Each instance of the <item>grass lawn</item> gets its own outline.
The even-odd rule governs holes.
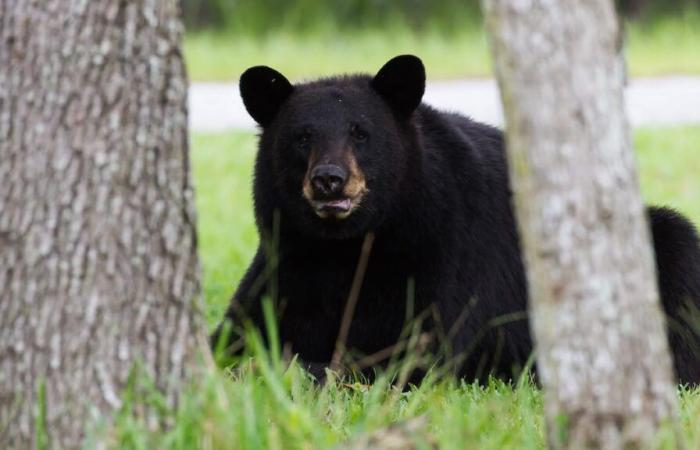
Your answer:
[[[251,350],[256,359],[226,375],[212,366],[185,395],[177,412],[163,409],[158,399],[146,400],[157,406],[174,427],[166,434],[150,431],[152,423],[132,411],[128,400],[109,435],[114,448],[221,449],[304,449],[329,448],[349,440],[357,448],[372,448],[380,444],[368,440],[374,431],[393,425],[418,447],[436,442],[443,449],[544,449],[542,393],[526,381],[514,388],[495,382],[484,388],[448,380],[430,380],[406,393],[390,387],[385,376],[372,386],[332,382],[323,387],[315,386],[305,373],[293,364],[288,370],[254,343]],[[199,216],[200,253],[204,266],[204,294],[207,322],[211,329],[218,321],[257,244],[250,189],[256,137],[248,133],[195,134],[191,143]],[[644,195],[648,202],[676,207],[700,224],[700,127],[637,130],[635,138]],[[682,433],[689,442],[688,448],[700,448],[700,391],[680,393]],[[677,448],[667,432],[662,448]]]
[[[292,79],[359,71],[372,72],[393,56],[403,53],[413,53],[424,59],[430,79],[492,76],[491,62],[487,43],[481,23],[474,23],[451,35],[444,34],[434,29],[429,29],[417,34],[401,26],[390,26],[385,29],[356,32],[317,31],[304,35],[282,31],[275,32],[264,38],[222,32],[216,33],[209,32],[187,33],[185,40],[185,54],[191,78],[197,81],[236,80],[247,67],[263,64],[273,66]],[[675,74],[700,74],[700,14],[691,14],[683,18],[678,17],[661,20],[651,24],[633,23],[628,26],[628,39],[627,54],[630,72],[634,76],[649,76]]]

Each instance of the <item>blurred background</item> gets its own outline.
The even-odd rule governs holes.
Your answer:
[[[295,79],[326,74],[378,67],[389,57],[404,52],[419,54],[425,60],[431,78],[485,77],[492,73],[477,0],[181,0],[187,32],[185,48],[193,80],[233,80],[247,67],[254,64],[269,63]],[[617,0],[617,4],[628,25],[628,54],[630,70],[633,75],[657,75],[687,73],[700,73],[700,0]]]

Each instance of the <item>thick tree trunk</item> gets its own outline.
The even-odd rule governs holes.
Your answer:
[[[553,447],[625,448],[647,442],[662,421],[673,417],[677,402],[672,382],[672,369],[656,283],[654,263],[623,106],[624,63],[621,54],[621,37],[611,0],[543,1],[483,0],[495,60],[496,70],[506,113],[509,162],[530,287],[532,326],[538,350],[538,368],[544,388],[549,441]]]
[[[46,430],[51,448],[79,446],[94,411],[107,413],[120,405],[120,393],[135,362],[145,368],[172,401],[193,355],[201,325],[198,315],[199,269],[196,253],[195,218],[188,155],[186,98],[186,77],[180,49],[181,28],[175,0],[120,1],[0,0],[0,251],[0,447],[29,448],[36,446],[37,422]]]

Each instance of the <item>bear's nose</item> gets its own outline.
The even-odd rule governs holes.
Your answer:
[[[345,170],[338,166],[333,164],[323,164],[317,166],[312,170],[311,177],[311,183],[315,193],[322,196],[332,196],[340,194],[344,188],[347,177]]]

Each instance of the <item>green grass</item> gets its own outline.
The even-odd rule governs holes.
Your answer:
[[[376,70],[391,57],[405,53],[414,53],[421,57],[428,68],[430,78],[454,78],[464,76],[487,76],[490,72],[490,58],[484,35],[478,27],[463,32],[450,38],[431,32],[421,35],[411,33],[402,28],[397,28],[395,32],[372,30],[362,33],[343,33],[324,35],[313,34],[305,36],[286,32],[278,32],[263,38],[257,37],[209,33],[188,34],[185,41],[185,55],[191,78],[198,81],[227,80],[236,80],[246,68],[256,65],[270,65],[294,80],[343,73],[370,72]]]
[[[448,34],[431,27],[417,34],[404,26],[392,25],[380,30],[372,29],[365,31],[333,31],[320,29],[304,34],[282,31],[273,32],[264,37],[221,32],[199,32],[186,34],[185,54],[191,78],[196,81],[235,80],[248,67],[261,64],[273,66],[292,79],[300,79],[342,73],[375,71],[390,58],[402,53],[412,53],[421,57],[426,64],[429,79],[492,76],[491,60],[488,47],[481,23],[463,25],[460,31]],[[653,76],[673,74],[700,74],[700,13],[654,21],[653,23],[632,23],[629,27],[627,54],[630,72],[634,76]]]
[[[192,151],[191,156],[194,169],[194,181],[197,194],[199,248],[205,279],[203,285],[205,301],[205,316],[210,326],[220,319],[233,290],[244,273],[257,245],[257,234],[255,229],[251,189],[252,185],[252,166],[256,145],[255,136],[250,133],[229,133],[225,134],[195,134],[192,138]]]
[[[171,410],[147,387],[142,393],[138,385],[129,393],[113,427],[98,430],[112,448],[129,449],[269,449],[304,449],[331,448],[350,441],[356,449],[379,445],[366,439],[378,430],[384,430],[394,424],[416,445],[436,443],[443,449],[544,449],[542,393],[525,380],[514,388],[495,381],[485,388],[449,380],[430,380],[406,392],[390,387],[391,371],[372,385],[348,384],[333,380],[323,387],[314,384],[306,373],[294,364],[285,369],[276,356],[266,353],[257,338],[250,340],[252,358],[228,374],[208,364],[202,375],[183,395],[179,408]],[[208,326],[213,328],[225,308],[257,245],[251,198],[252,168],[255,153],[256,137],[249,133],[193,135],[192,155],[199,216],[200,253],[204,266],[204,293]],[[647,201],[675,207],[700,224],[700,126],[637,130],[635,140],[644,195]],[[681,427],[689,448],[700,448],[700,395],[699,391],[681,393]],[[148,419],[141,406],[144,402],[159,412],[163,422],[173,426],[164,433]],[[676,448],[667,432],[663,448]]]
[[[700,226],[700,161],[700,127],[679,127],[677,128],[646,128],[639,130],[635,133],[635,145],[637,153],[642,191],[645,199],[648,203],[672,207],[687,215],[696,224]]]
[[[634,24],[628,28],[629,33],[628,38],[627,55],[630,72],[633,76],[654,76],[675,74],[696,75],[700,74],[700,13],[695,12],[682,18],[667,19],[651,24]]]
[[[173,411],[160,407],[161,418],[173,425],[166,433],[161,431],[132,408],[145,404],[157,407],[162,404],[162,399],[129,393],[113,427],[107,432],[101,428],[102,435],[107,435],[110,448],[147,450],[156,448],[169,449],[309,449],[337,448],[341,445],[357,449],[380,448],[381,438],[367,442],[380,431],[387,432],[413,443],[418,450],[434,443],[441,449],[493,450],[510,449],[545,449],[542,393],[528,382],[514,388],[497,381],[485,387],[453,381],[428,382],[404,392],[390,386],[388,377],[382,377],[374,385],[346,384],[333,380],[322,386],[316,385],[296,364],[286,368],[277,367],[263,354],[257,354],[255,365],[247,364],[231,376],[223,376],[212,369],[182,394],[180,407]],[[700,443],[700,393],[683,391],[681,395],[681,429],[689,448],[697,448]],[[675,449],[673,437],[666,431],[660,448]]]

